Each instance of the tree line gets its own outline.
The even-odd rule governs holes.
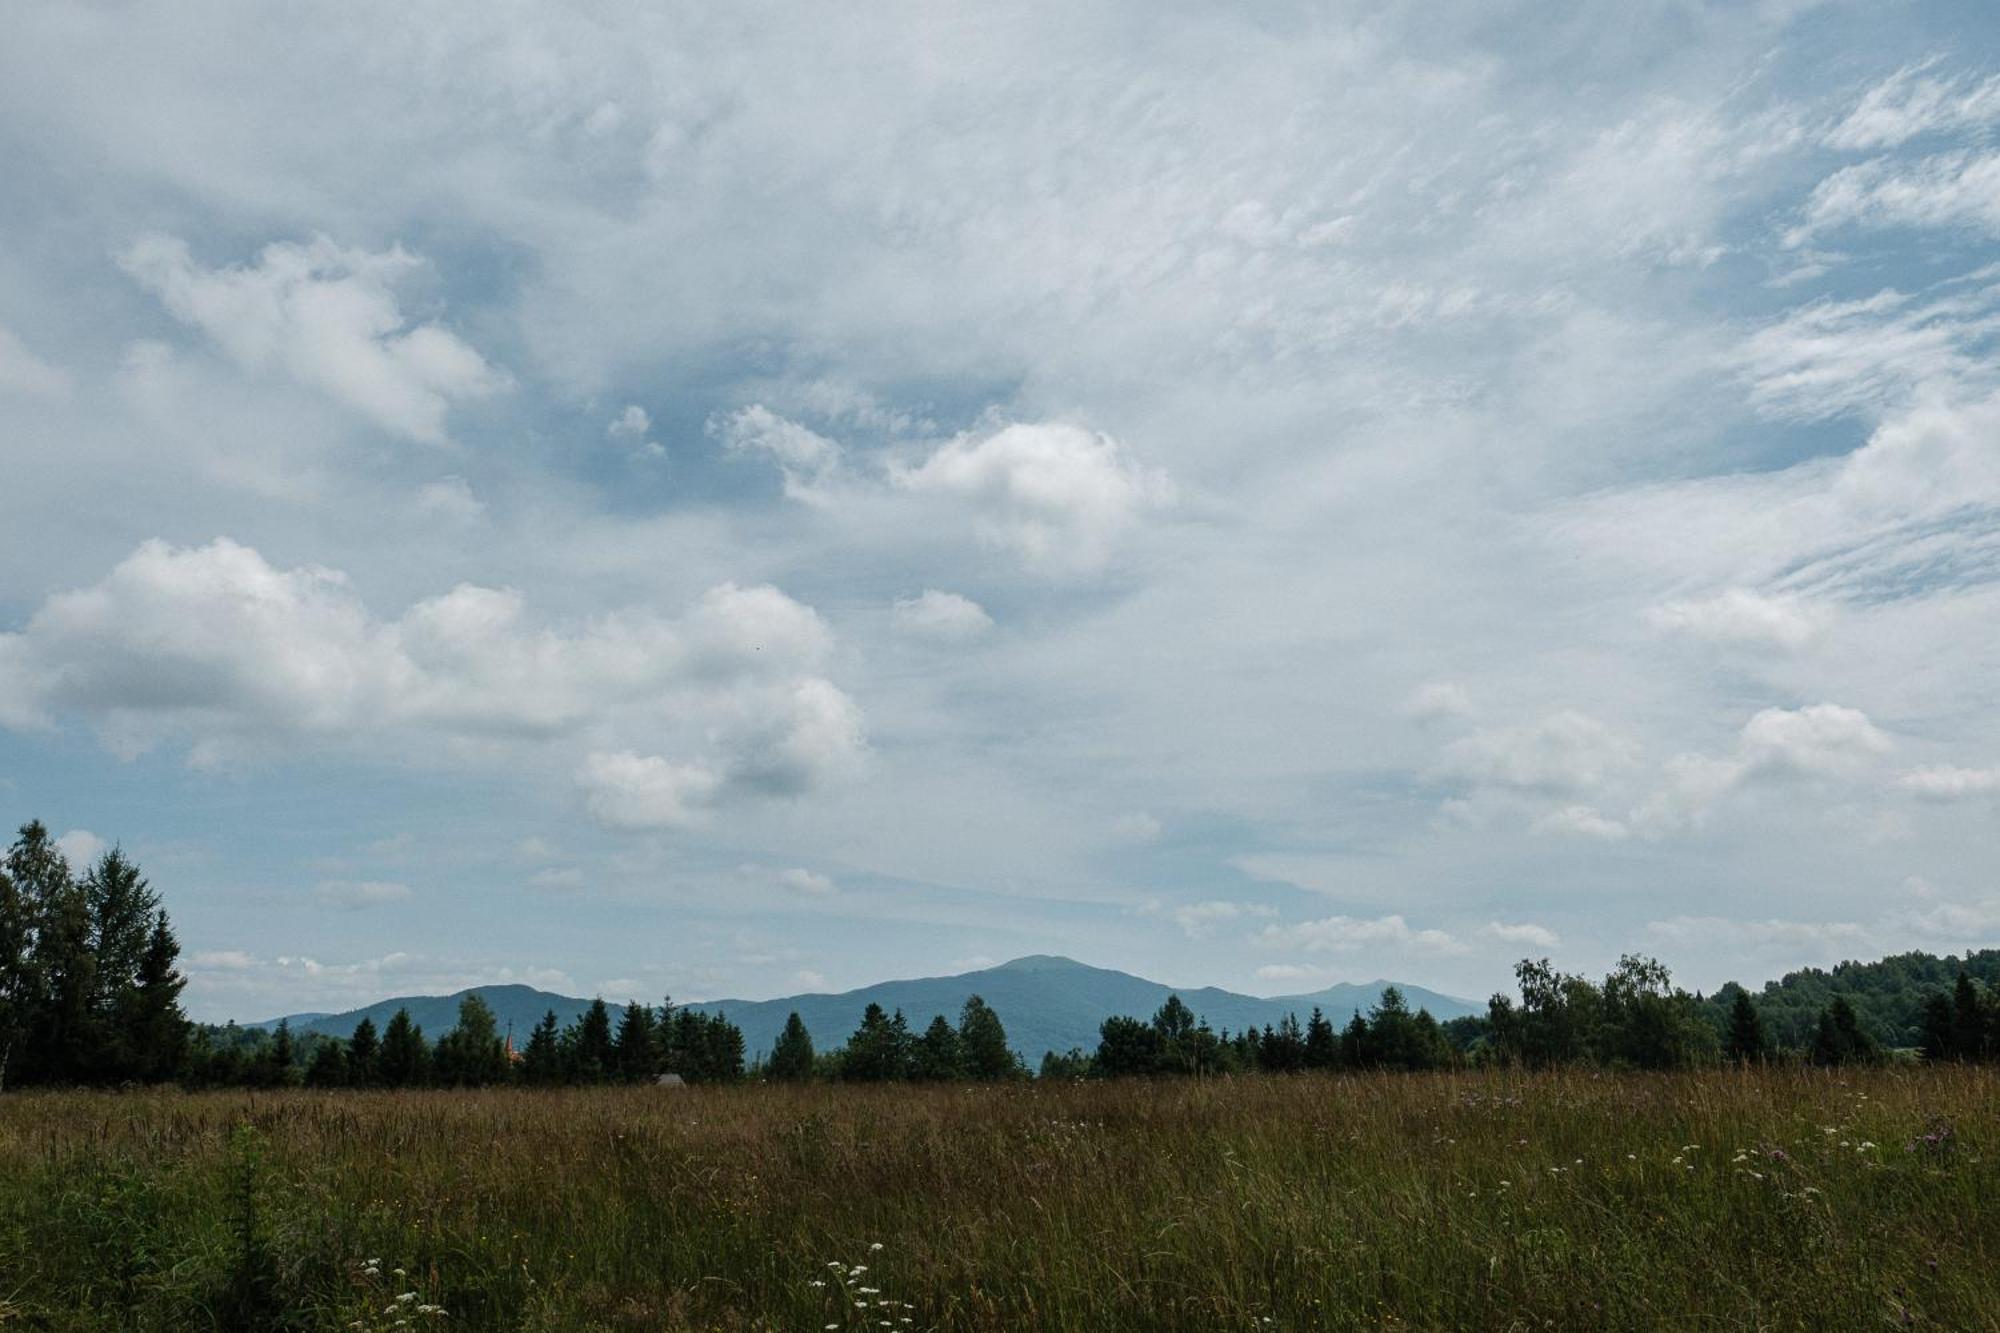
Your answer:
[[[402,1009],[381,1027],[365,1017],[349,1037],[190,1023],[182,1009],[178,942],[159,897],[123,850],[114,847],[78,874],[39,820],[23,825],[0,865],[0,1087],[178,1081],[196,1086],[422,1087],[569,1086],[651,1082],[669,1074],[691,1083],[740,1081],[941,1082],[1025,1077],[999,1015],[977,995],[967,999],[955,1023],[940,1013],[919,1033],[903,1015],[870,1003],[844,1045],[820,1052],[795,1011],[769,1052],[746,1064],[744,1034],[725,1017],[671,1004],[610,1006],[598,998],[565,1028],[548,1011],[516,1051],[477,992],[463,997],[455,1026],[432,1042]],[[1732,982],[1707,998],[1678,988],[1659,961],[1628,955],[1600,981],[1558,971],[1545,959],[1516,965],[1516,995],[1495,994],[1484,1014],[1439,1021],[1388,986],[1375,1006],[1337,1028],[1319,1010],[1259,1028],[1215,1031],[1174,994],[1148,1019],[1117,1015],[1102,1022],[1096,1049],[1044,1054],[1039,1074],[1057,1079],[1489,1066],[1669,1069],[1776,1059],[1835,1065],[1875,1062],[1900,1052],[1935,1061],[2000,1061],[2000,949],[1955,960],[1917,954],[1790,974],[1756,996]]]
[[[656,1007],[633,1001],[617,1013],[599,997],[565,1028],[547,1011],[518,1050],[500,1033],[494,1011],[476,991],[462,997],[455,1026],[432,1043],[402,1007],[380,1029],[365,1015],[346,1039],[314,1032],[295,1038],[284,1020],[268,1033],[231,1027],[205,1029],[197,1035],[189,1082],[212,1086],[305,1086],[319,1088],[472,1088],[515,1084],[537,1087],[651,1083],[668,1074],[689,1083],[730,1082],[745,1076],[742,1032],[724,1017],[663,1003]]]

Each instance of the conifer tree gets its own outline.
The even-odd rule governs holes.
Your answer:
[[[615,1062],[619,1077],[627,1083],[651,1082],[659,1073],[654,1018],[650,1007],[634,1001],[629,1003],[622,1016],[615,1039]]]
[[[357,1025],[349,1041],[346,1056],[346,1077],[349,1085],[355,1087],[373,1087],[380,1079],[378,1038],[376,1028],[371,1018],[364,1016]]]
[[[957,1032],[965,1075],[974,1079],[989,1081],[1011,1078],[1020,1073],[1020,1063],[1009,1045],[1003,1024],[998,1014],[977,994],[966,999],[962,1008]]]
[[[430,1051],[420,1027],[414,1024],[406,1008],[399,1008],[383,1031],[379,1061],[379,1078],[382,1085],[393,1088],[404,1088],[422,1086],[429,1078]]]
[[[524,1050],[521,1068],[522,1080],[532,1086],[545,1087],[562,1083],[564,1075],[561,1046],[558,1031],[558,1020],[553,1010],[548,1010],[533,1029]]]
[[[1756,1062],[1765,1056],[1767,1044],[1762,1022],[1754,1003],[1746,990],[1738,986],[1731,1007],[1725,1053],[1730,1061],[1740,1064]]]
[[[324,1089],[344,1086],[346,1082],[346,1060],[340,1041],[323,1036],[316,1044],[304,1076],[304,1082],[307,1087]]]
[[[960,1032],[940,1013],[916,1041],[912,1059],[911,1076],[917,1080],[935,1082],[954,1081],[966,1076],[967,1068],[963,1053]]]
[[[120,1022],[130,1058],[129,1076],[148,1083],[171,1079],[179,1074],[185,1062],[190,1025],[179,1001],[187,982],[177,968],[179,945],[164,910],[157,910],[139,963],[136,980]]]
[[[598,996],[573,1025],[570,1046],[570,1080],[575,1083],[589,1085],[605,1082],[615,1068],[616,1057],[609,1010],[602,998]]]
[[[799,1082],[807,1081],[814,1075],[815,1053],[811,1038],[797,1011],[792,1011],[774,1044],[766,1068],[767,1076],[776,1081]]]
[[[1306,1068],[1321,1071],[1335,1069],[1339,1063],[1339,1040],[1332,1026],[1319,1007],[1315,1006],[1305,1029],[1304,1062]]]
[[[260,1060],[259,1083],[265,1086],[284,1087],[293,1081],[296,1056],[294,1043],[287,1020],[280,1019],[273,1031]]]

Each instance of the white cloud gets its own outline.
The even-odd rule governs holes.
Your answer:
[[[1683,916],[1647,922],[1646,931],[1657,939],[1678,944],[1707,946],[1728,945],[1807,952],[1812,956],[1826,956],[1829,951],[1847,950],[1858,956],[1876,947],[1873,933],[1857,923],[1833,921],[1819,922],[1777,919],[1743,920],[1711,916]]]
[[[927,589],[917,597],[896,600],[893,607],[893,623],[899,633],[949,643],[964,642],[981,637],[993,628],[993,620],[979,604],[959,594],[932,589]]]
[[[1401,710],[1403,715],[1420,722],[1430,722],[1468,717],[1475,711],[1469,692],[1460,684],[1448,681],[1432,681],[1417,687],[1404,700]]]
[[[702,822],[722,785],[722,779],[710,770],[694,764],[676,764],[657,756],[642,756],[628,752],[590,754],[578,776],[591,817],[610,829],[633,831],[687,828]]]
[[[1189,939],[1206,939],[1212,937],[1217,927],[1224,923],[1253,918],[1269,918],[1277,915],[1276,909],[1264,904],[1217,900],[1176,905],[1165,909],[1165,915],[1177,925]]]
[[[836,885],[830,877],[801,867],[791,867],[776,872],[775,879],[778,884],[796,893],[811,896],[823,896],[836,892]]]
[[[559,849],[550,841],[539,836],[530,836],[515,843],[514,854],[517,859],[526,863],[538,863],[553,860],[559,855]]]
[[[843,451],[837,443],[796,422],[780,416],[758,403],[709,422],[709,429],[732,453],[767,456],[780,470],[786,497],[820,505],[831,500],[831,486],[840,469]]]
[[[1328,952],[1350,953],[1365,948],[1384,948],[1418,954],[1452,955],[1470,952],[1468,946],[1445,931],[1434,929],[1413,929],[1400,913],[1370,919],[1339,915],[1295,924],[1266,926],[1252,940],[1263,947],[1293,949],[1309,953]]]
[[[801,993],[825,993],[828,989],[828,983],[823,973],[810,969],[799,969],[793,973],[792,983],[800,988]]]
[[[965,434],[947,442],[917,466],[892,468],[892,481],[908,491],[956,497],[973,507],[979,533],[988,543],[1016,551],[1031,567],[1051,571],[1089,571],[1106,563],[1117,540],[1147,512],[1172,502],[1175,490],[1165,474],[1138,463],[1124,445],[1106,435],[1068,423],[1013,424],[984,435]]]
[[[388,881],[340,881],[324,881],[315,888],[314,896],[323,905],[344,910],[358,910],[405,900],[411,897],[412,891],[406,884]]]
[[[1716,803],[1732,791],[1756,780],[1791,777],[1831,779],[1855,776],[1892,747],[1892,741],[1860,711],[1833,704],[1817,704],[1798,709],[1765,708],[1750,718],[1740,731],[1733,753],[1726,756],[1680,755],[1666,764],[1664,785],[1634,813],[1634,822],[1651,835],[1701,826]]]
[[[456,334],[435,323],[412,324],[401,310],[395,286],[424,262],[399,248],[380,253],[342,248],[323,236],[306,244],[274,243],[261,251],[256,266],[208,269],[194,261],[185,241],[153,234],[134,242],[120,257],[120,265],[179,320],[204,332],[231,360],[249,371],[280,373],[328,395],[393,434],[432,444],[446,439],[446,416],[453,403],[491,395],[508,382]]]
[[[1979,79],[1972,76],[1942,77],[1932,74],[1936,61],[1925,61],[1899,70],[1868,90],[1851,112],[1824,137],[1828,146],[1845,150],[1871,150],[1894,147],[1920,135],[1943,131],[1979,128],[2000,121],[2000,75]]]
[[[1124,814],[1113,820],[1111,830],[1113,836],[1121,841],[1143,844],[1157,841],[1165,830],[1161,821],[1149,813],[1141,811]]]
[[[71,378],[67,372],[38,357],[7,327],[0,325],[0,394],[13,393],[35,398],[54,398],[67,394],[71,386]]]
[[[1822,611],[1793,597],[1768,595],[1744,588],[1730,588],[1706,599],[1673,601],[1650,609],[1647,618],[1658,628],[1718,643],[1764,645],[1795,650],[1809,645],[1823,634],[1827,618]]]
[[[1629,831],[1623,823],[1605,816],[1589,805],[1571,804],[1561,806],[1538,817],[1530,826],[1533,833],[1574,836],[1606,841],[1616,841],[1625,838]]]
[[[21,632],[0,636],[0,722],[23,728],[73,713],[91,721],[114,751],[133,756],[170,738],[186,738],[196,763],[217,762],[302,737],[340,746],[405,744],[411,731],[432,731],[469,744],[509,741],[534,745],[635,729],[706,753],[703,762],[679,762],[602,748],[583,767],[590,807],[615,827],[683,823],[730,791],[794,795],[857,771],[867,749],[860,710],[839,688],[816,674],[833,641],[817,614],[768,586],[721,585],[704,595],[680,623],[640,614],[608,617],[566,632],[529,627],[524,598],[510,590],[464,585],[416,604],[395,622],[373,618],[342,574],[320,568],[274,569],[255,551],[223,539],[194,550],[147,542],[95,586],[50,597]]]
[[[1804,245],[1827,231],[1849,225],[1871,227],[1966,228],[2000,236],[2000,155],[1967,151],[1942,153],[1908,164],[1881,158],[1843,168],[1819,183],[1803,210],[1803,220],[1786,235],[1789,245]]]
[[[1758,712],[1743,726],[1738,753],[1754,772],[1790,772],[1811,775],[1831,775],[1851,772],[1892,748],[1892,742],[1860,710],[1824,703],[1796,709],[1767,708]]]
[[[188,957],[188,964],[192,969],[219,971],[248,971],[257,966],[257,960],[247,952],[240,950],[206,950],[192,952]]]
[[[576,867],[547,867],[536,872],[530,877],[529,886],[537,890],[559,893],[575,892],[583,888],[586,882],[583,872]]]
[[[1507,945],[1524,945],[1544,949],[1554,949],[1560,946],[1561,940],[1559,935],[1551,929],[1531,923],[1520,923],[1508,924],[1494,921],[1481,928],[1480,936]]]
[[[1900,788],[1926,800],[1949,801],[2000,793],[2000,768],[1973,768],[1941,765],[1908,771],[1899,776],[1896,783]]]
[[[666,451],[663,446],[649,437],[652,425],[649,414],[640,406],[632,404],[626,406],[620,415],[612,420],[607,427],[607,436],[627,445],[635,458],[644,459],[664,458]]]
[[[1636,743],[1597,720],[1574,710],[1563,710],[1532,723],[1477,732],[1453,743],[1445,749],[1443,768],[1445,775],[1470,782],[1537,791],[1585,791],[1598,787],[1635,761]]]
[[[93,867],[110,848],[110,843],[87,829],[71,829],[56,839],[56,845],[74,872],[81,874]]]
[[[464,478],[456,475],[441,478],[426,484],[418,489],[415,502],[418,513],[462,524],[473,522],[483,515],[486,507],[476,496]]]

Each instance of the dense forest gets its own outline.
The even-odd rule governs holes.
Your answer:
[[[608,1007],[600,997],[564,1029],[551,1011],[517,1046],[476,991],[462,1000],[455,1027],[431,1041],[402,1009],[380,1029],[364,1018],[348,1038],[189,1022],[180,1005],[179,944],[156,892],[119,848],[78,873],[39,821],[23,825],[0,867],[0,1087],[178,1082],[191,1086],[442,1087],[599,1085],[610,1083],[774,1081],[916,1082],[1017,1079],[1029,1073],[1009,1046],[1001,1016],[973,995],[954,1021],[939,1013],[922,1030],[871,1003],[843,1045],[821,1051],[795,1012],[769,1051],[747,1061],[742,1032],[725,1018],[671,1004]],[[1490,1066],[1670,1069],[1783,1059],[1831,1066],[1896,1058],[2000,1060],[2000,949],[1957,959],[1916,953],[1789,974],[1754,995],[1733,982],[1707,997],[1678,988],[1660,962],[1630,955],[1599,982],[1528,959],[1516,966],[1516,995],[1494,995],[1485,1015],[1439,1022],[1388,987],[1373,1008],[1337,1029],[1318,1011],[1261,1028],[1216,1031],[1174,994],[1151,1017],[1115,1016],[1103,1021],[1096,1049],[1046,1053],[1038,1072],[1051,1079]]]

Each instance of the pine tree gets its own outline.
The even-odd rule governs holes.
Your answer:
[[[119,1024],[131,1054],[130,1076],[145,1082],[163,1081],[176,1077],[184,1067],[190,1025],[179,1001],[187,980],[177,969],[179,945],[164,910],[157,910],[137,972],[137,979]]]
[[[376,1028],[371,1018],[364,1016],[357,1025],[349,1041],[346,1056],[346,1076],[350,1087],[373,1087],[380,1078],[378,1037]]]
[[[957,1032],[964,1070],[967,1076],[977,1080],[990,1081],[1012,1078],[1021,1072],[1020,1063],[1008,1043],[1004,1027],[998,1014],[979,995],[972,995],[963,1004]]]
[[[461,997],[457,1025],[439,1040],[431,1058],[435,1081],[452,1086],[480,1087],[503,1081],[508,1072],[495,1016],[483,997],[474,990]]]
[[[420,1028],[413,1023],[406,1008],[399,1008],[383,1031],[379,1061],[379,1078],[382,1085],[393,1088],[421,1087],[429,1078],[430,1051]]]
[[[524,1050],[521,1065],[521,1079],[531,1086],[544,1087],[560,1084],[564,1077],[562,1053],[558,1030],[558,1020],[553,1010],[548,1010],[532,1031]]]
[[[93,948],[91,908],[84,887],[65,876],[52,887],[52,895],[43,905],[33,951],[33,968],[40,985],[39,1011],[31,1045],[34,1066],[40,1080],[67,1084],[86,1081],[101,1065],[102,1030],[96,1010],[96,955]]]
[[[792,1011],[774,1044],[766,1068],[767,1076],[775,1081],[804,1082],[814,1076],[815,1054],[811,1038],[797,1011]]]
[[[1945,1062],[1958,1058],[1959,1044],[1952,999],[1942,993],[1936,993],[1926,998],[1920,1021],[1920,1049],[1925,1059],[1934,1062]]]
[[[852,1081],[877,1082],[898,1080],[905,1076],[907,1063],[904,1039],[907,1035],[907,1025],[903,1023],[901,1032],[879,1004],[871,1002],[865,1008],[861,1023],[846,1045],[841,1062],[841,1076]]]
[[[615,1062],[619,1077],[627,1083],[649,1083],[658,1075],[658,1069],[654,1017],[650,1007],[634,1001],[629,1003],[622,1016],[614,1042]]]
[[[1766,1053],[1767,1043],[1761,1019],[1747,991],[1738,986],[1731,1007],[1725,1053],[1730,1062],[1745,1064],[1760,1061]]]

